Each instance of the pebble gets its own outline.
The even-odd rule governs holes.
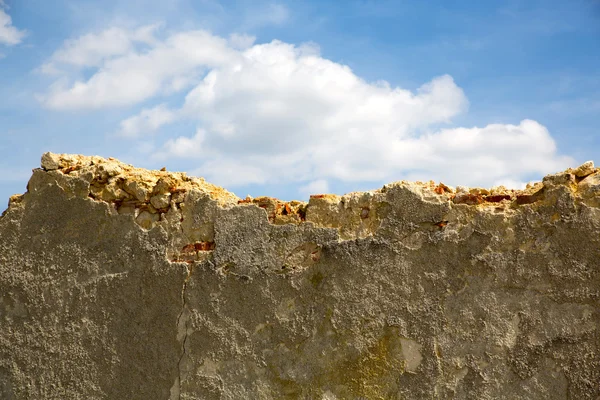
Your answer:
[[[48,152],[47,152],[42,155],[41,162],[41,167],[47,171],[56,170],[60,168],[60,155]]]
[[[140,212],[136,219],[136,223],[146,230],[151,229],[155,223],[159,221],[160,217],[158,214],[153,214],[145,210]]]
[[[593,161],[587,161],[578,167],[573,171],[574,175],[578,177],[583,177],[592,174],[595,170]]]
[[[159,194],[151,197],[150,199],[150,203],[157,209],[161,209],[168,208],[170,204],[171,195],[168,193],[164,193],[166,194]]]

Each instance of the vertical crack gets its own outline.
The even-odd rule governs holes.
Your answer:
[[[186,348],[188,336],[188,330],[189,316],[185,317],[185,321],[182,321],[182,318],[184,318],[184,314],[187,310],[186,293],[187,284],[190,278],[193,271],[194,265],[193,263],[189,263],[186,268],[187,270],[187,275],[183,283],[182,288],[181,294],[182,302],[182,308],[179,314],[177,319],[178,339],[182,328],[181,323],[185,324],[183,327],[183,335],[181,353],[178,361],[177,394],[177,399],[180,400],[181,398],[182,370],[182,365],[184,358],[186,355]]]

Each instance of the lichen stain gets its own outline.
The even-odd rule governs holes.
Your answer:
[[[313,374],[308,382],[278,377],[279,389],[284,398],[297,398],[302,395],[320,396],[328,391],[340,399],[379,399],[383,400],[393,398],[398,389],[399,376],[407,372],[408,362],[415,368],[419,364],[406,359],[406,353],[414,354],[414,349],[402,349],[402,343],[407,341],[418,345],[414,341],[406,339],[401,336],[397,327],[387,326],[380,338],[364,352],[354,357],[350,356],[342,360],[336,359],[337,346],[346,347],[353,336],[349,331],[346,335],[335,333],[329,344],[336,343],[336,347],[326,345],[318,351],[320,360],[313,370]],[[301,363],[311,364],[315,362],[314,357],[314,343],[298,346],[292,357]],[[323,325],[317,329],[317,337],[323,337],[327,335],[331,322],[324,321]],[[293,344],[287,348],[294,348]],[[274,367],[271,371],[276,372]]]
[[[318,289],[320,286],[324,278],[324,275],[320,272],[318,271],[315,273],[309,278],[312,285],[315,289]]]

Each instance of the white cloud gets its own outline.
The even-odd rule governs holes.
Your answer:
[[[229,38],[229,44],[234,48],[242,50],[246,49],[250,47],[255,43],[256,37],[252,35],[232,33]]]
[[[3,44],[11,46],[14,45],[19,44],[26,35],[25,31],[18,29],[12,25],[12,20],[10,16],[1,8],[5,4],[0,2],[0,44]]]
[[[503,179],[501,180],[495,181],[492,186],[503,186],[509,189],[515,189],[522,190],[526,188],[527,183],[525,182],[509,179]]]
[[[105,59],[113,56],[122,55],[131,50],[133,43],[129,33],[119,28],[110,28],[98,34],[88,34],[74,40],[70,40],[65,43],[62,48],[55,52],[52,57],[52,62],[57,64],[59,63],[70,64],[78,66],[97,66]]]
[[[268,44],[256,45],[244,52],[241,60],[234,65],[211,69],[202,82],[188,94],[182,111],[184,115],[197,118],[206,129],[202,144],[194,154],[193,159],[212,165],[218,157],[220,169],[204,169],[204,175],[223,185],[235,185],[239,179],[231,180],[228,165],[238,166],[241,162],[262,170],[261,178],[269,182],[275,182],[335,179],[346,181],[384,181],[408,178],[445,180],[454,184],[489,184],[498,180],[557,170],[567,165],[572,160],[557,156],[554,142],[545,128],[536,122],[526,120],[517,125],[491,125],[481,128],[458,128],[427,132],[436,124],[450,122],[452,118],[467,109],[468,103],[462,91],[448,75],[435,78],[414,92],[391,86],[385,82],[369,83],[356,76],[349,68],[320,57],[312,47],[310,51],[275,41]],[[166,147],[161,156],[168,157],[169,151]]]
[[[165,151],[164,154],[168,156],[174,156],[184,158],[194,158],[201,154],[203,150],[203,143],[207,132],[202,129],[198,129],[195,135],[191,138],[185,137],[179,137],[175,139],[169,139],[164,146]]]
[[[145,26],[133,31],[129,31],[121,28],[113,27],[98,33],[92,33],[84,35],[76,39],[66,41],[61,48],[52,55],[51,60],[41,67],[42,73],[58,73],[61,65],[71,65],[79,67],[84,67],[101,66],[106,60],[132,52],[136,43],[141,44],[152,44],[157,43],[153,33],[161,26],[154,23],[154,25]]]
[[[573,163],[572,159],[558,155],[555,143],[546,128],[534,121],[524,120],[517,125],[495,124],[482,127],[439,129],[438,125],[450,123],[454,117],[468,110],[468,99],[449,75],[434,78],[413,92],[384,82],[368,82],[360,78],[348,67],[322,57],[316,44],[296,46],[275,40],[270,43],[253,45],[254,38],[233,35],[227,40],[204,31],[183,31],[150,43],[143,53],[132,44],[123,54],[112,54],[99,60],[94,75],[86,81],[72,82],[67,75],[57,81],[43,100],[47,106],[60,109],[105,107],[134,104],[179,90],[190,89],[180,110],[170,110],[163,106],[147,109],[121,122],[121,134],[134,138],[181,118],[196,121],[199,128],[193,135],[169,138],[152,156],[160,160],[174,159],[189,166],[188,170],[219,184],[228,186],[288,182],[312,182],[299,189],[304,192],[323,191],[332,180],[382,182],[402,179],[441,180],[450,185],[475,185],[488,186],[496,182],[511,182],[519,184],[530,176],[556,171]]]
[[[250,164],[244,160],[237,160],[225,157],[221,158],[218,155],[203,163],[201,167],[190,170],[190,174],[194,176],[213,176],[229,183],[229,185],[234,186],[253,184],[264,184],[269,182],[270,177],[264,174],[264,170],[263,166]]]
[[[318,179],[300,187],[297,191],[305,198],[306,198],[313,194],[326,194],[329,190],[329,186],[327,181],[323,179]]]
[[[542,175],[564,169],[575,162],[572,158],[556,155],[556,146],[547,129],[536,121],[522,120],[519,125],[501,124],[492,124],[482,128],[462,128],[446,129],[420,137],[410,143],[399,143],[396,150],[414,148],[415,154],[408,158],[414,166],[401,163],[395,166],[402,170],[416,169],[421,171],[408,177],[414,179],[433,179],[444,180],[454,185],[465,184],[486,186],[503,184],[508,187],[519,188],[523,186],[522,179],[531,174]]]
[[[132,138],[143,136],[145,134],[152,133],[159,129],[162,126],[175,120],[176,115],[173,111],[168,109],[165,104],[162,104],[150,109],[144,109],[138,114],[121,121],[118,133],[121,136]]]
[[[97,67],[96,72],[86,81],[59,78],[48,93],[37,97],[45,106],[55,109],[77,109],[111,107],[136,104],[163,92],[168,93],[180,90],[190,85],[203,69],[231,63],[238,57],[237,51],[229,46],[226,40],[203,31],[190,31],[171,35],[165,41],[153,42],[149,34],[140,34],[140,30],[131,32],[111,29],[97,35],[87,35],[64,45],[46,65],[54,66],[71,58],[75,59],[74,65],[92,65]],[[150,46],[149,50],[141,51],[132,43],[141,41]],[[107,35],[114,38],[112,45],[104,46],[100,44]]]

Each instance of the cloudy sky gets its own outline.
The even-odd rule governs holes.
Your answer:
[[[287,199],[306,199],[310,193],[338,193],[379,188],[384,183],[403,179],[444,181],[448,185],[491,186],[501,184],[515,187],[590,159],[600,164],[600,0],[540,1],[486,1],[316,0],[312,1],[212,0],[0,0],[0,199],[24,191],[27,180],[44,151],[111,156],[140,167],[185,171],[230,189],[241,197],[267,195]]]

